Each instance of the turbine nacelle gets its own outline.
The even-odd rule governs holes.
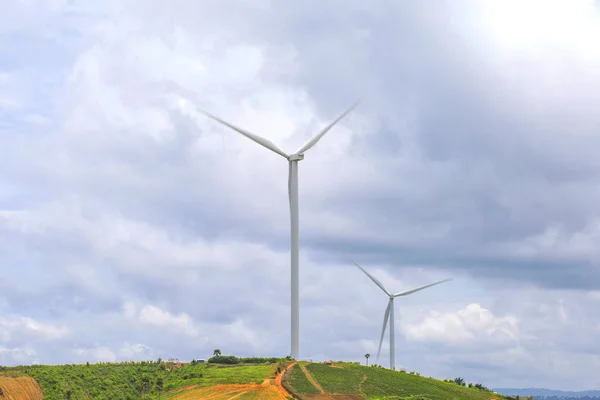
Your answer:
[[[288,154],[266,138],[260,136],[232,124],[202,109],[196,109],[201,113],[219,123],[226,126],[253,141],[290,161],[301,161],[304,157],[304,153],[314,146],[328,131],[357,106],[359,102],[357,101],[352,105],[318,133],[311,138],[293,154]]]
[[[289,156],[288,155],[288,160],[291,161],[300,161],[304,159],[304,154],[300,153],[302,154],[293,154]]]

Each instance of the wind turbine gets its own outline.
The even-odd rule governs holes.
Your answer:
[[[395,343],[394,320],[394,299],[397,297],[406,296],[430,287],[452,280],[453,279],[447,279],[443,280],[423,286],[396,293],[389,292],[380,281],[368,272],[356,262],[351,259],[350,261],[356,265],[361,270],[381,289],[388,295],[389,299],[387,307],[385,312],[382,330],[377,355],[377,359],[379,359],[382,344],[387,325],[388,319],[390,320],[390,369],[395,370]]]
[[[299,359],[299,210],[298,187],[298,162],[304,160],[304,153],[314,146],[330,129],[358,105],[356,101],[354,104],[292,154],[287,154],[269,140],[238,127],[214,115],[203,110],[197,110],[210,118],[236,131],[249,139],[287,159],[289,166],[288,189],[290,209],[291,231],[291,357],[295,359]]]

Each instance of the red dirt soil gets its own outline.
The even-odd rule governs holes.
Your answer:
[[[38,383],[32,377],[8,377],[0,376],[0,400],[43,400],[43,393]]]
[[[301,398],[307,400],[361,400],[365,398],[357,395],[345,394],[332,394],[326,393],[324,394],[305,394],[301,395]]]
[[[295,364],[295,362],[286,367],[286,369],[282,371],[273,379],[266,379],[260,384],[224,384],[201,388],[190,387],[177,391],[181,393],[171,400],[193,400],[197,399],[210,400],[249,399],[264,400],[287,400],[293,397],[283,386],[281,382],[285,372]]]

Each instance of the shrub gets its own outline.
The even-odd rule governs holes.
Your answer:
[[[254,364],[265,363],[275,363],[280,361],[280,359],[278,358],[273,357],[269,358],[259,357],[249,357],[245,358],[239,358],[240,362],[243,363],[250,363]]]
[[[238,364],[242,363],[253,364],[264,364],[266,363],[271,364],[276,363],[281,361],[281,358],[272,357],[268,358],[260,357],[252,357],[240,358],[233,356],[212,356],[208,361],[209,363],[218,364]]]
[[[240,361],[237,357],[233,356],[212,356],[208,361],[209,363],[220,364],[238,364],[241,362]]]

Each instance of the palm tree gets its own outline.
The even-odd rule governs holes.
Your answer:
[[[220,349],[215,349],[213,353],[214,356],[221,356],[221,354],[222,354]]]
[[[453,382],[458,385],[465,386],[465,382],[463,378],[459,377],[458,377],[454,379]]]
[[[367,354],[365,354],[366,361],[366,365],[368,366],[370,355],[368,352]]]

